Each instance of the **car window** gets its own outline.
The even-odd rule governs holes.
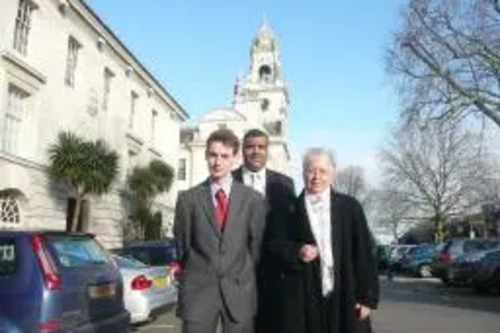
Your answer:
[[[175,246],[152,246],[150,247],[145,247],[129,248],[124,250],[125,254],[130,254],[136,259],[149,265],[156,266],[165,266],[177,260],[176,251]]]
[[[494,248],[494,247],[498,246],[498,242],[497,241],[489,240],[470,240],[472,241],[467,241],[464,245],[464,251],[467,253],[471,252],[482,251]]]
[[[17,269],[17,254],[15,240],[12,238],[2,238],[0,241],[0,276],[7,276],[16,273]]]
[[[145,264],[137,260],[131,258],[127,258],[119,256],[113,256],[113,259],[118,266],[118,267],[128,269],[141,269],[147,267]]]
[[[63,267],[73,267],[97,264],[105,264],[110,263],[102,248],[91,238],[87,237],[65,237],[57,236],[55,237],[49,236],[48,240],[54,249],[57,257],[60,263]]]
[[[486,256],[488,261],[500,262],[500,251],[495,251],[488,253]]]

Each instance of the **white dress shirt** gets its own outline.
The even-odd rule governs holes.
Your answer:
[[[212,200],[214,204],[214,207],[217,207],[217,200],[216,195],[218,191],[221,187],[227,197],[225,198],[229,198],[232,184],[233,180],[231,174],[229,174],[229,175],[222,179],[217,183],[216,183],[211,180],[210,181],[210,188],[211,192]]]
[[[331,239],[331,226],[330,193],[329,187],[325,192],[315,195],[306,194],[305,199],[306,207],[312,230],[317,243],[319,253],[321,268],[322,292],[324,296],[328,295],[334,288],[334,262]]]
[[[244,184],[251,187],[265,196],[266,190],[266,169],[264,168],[256,172],[251,171],[244,167],[243,168],[243,180]]]

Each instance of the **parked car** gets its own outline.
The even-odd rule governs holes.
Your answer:
[[[436,246],[433,244],[420,244],[420,245],[410,248],[402,258],[401,263],[402,271],[409,274],[423,278],[427,278],[432,276],[432,263],[434,259]]]
[[[121,257],[114,255],[113,259],[120,269],[123,278],[125,307],[130,312],[132,323],[137,323],[144,322],[150,319],[152,313],[159,311],[176,302],[177,298],[177,289],[171,278],[170,272],[162,267],[158,267],[148,266],[134,259]]]
[[[500,249],[495,249],[488,251],[482,252],[477,261],[472,264],[472,272],[471,282],[473,287],[476,292],[481,293],[487,293],[495,289],[500,289]]]
[[[397,244],[399,245],[393,245],[389,255],[389,260],[388,267],[391,274],[397,272],[401,272],[402,270],[402,262],[406,254],[411,249],[415,247],[415,245],[408,245],[400,244],[402,245]]]
[[[500,239],[466,239],[458,238],[448,240],[437,255],[432,266],[434,276],[440,278],[444,283],[452,285],[457,284],[465,284],[469,282],[470,278],[470,272],[468,263],[470,259],[469,258],[475,253],[495,248],[500,246]]]
[[[80,233],[53,232],[5,231],[0,231],[0,313],[3,325],[9,325],[9,332],[117,332],[129,332],[130,316],[124,305],[122,279],[119,271],[96,240],[93,235]]]
[[[165,239],[133,242],[120,249],[115,250],[112,252],[123,257],[132,258],[150,266],[161,266],[169,269],[176,280],[180,277],[181,271],[178,261],[178,256],[176,243],[173,239],[167,238]]]

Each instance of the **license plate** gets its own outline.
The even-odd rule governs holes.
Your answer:
[[[112,283],[110,284],[105,284],[101,285],[91,286],[88,288],[89,296],[94,299],[99,298],[111,297],[115,295],[116,293],[116,285]]]
[[[167,277],[159,277],[155,279],[155,283],[156,287],[163,287],[167,285],[168,285],[169,282]]]

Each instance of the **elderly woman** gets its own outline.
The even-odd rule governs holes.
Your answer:
[[[378,280],[373,252],[374,243],[361,205],[355,198],[338,192],[333,187],[336,172],[334,156],[325,148],[312,148],[305,153],[303,165],[304,190],[298,198],[296,220],[289,223],[281,241],[282,251],[286,256],[290,267],[284,283],[288,300],[284,303],[288,305],[283,309],[287,326],[285,333],[360,333],[371,332],[370,312],[377,307],[379,292]]]

